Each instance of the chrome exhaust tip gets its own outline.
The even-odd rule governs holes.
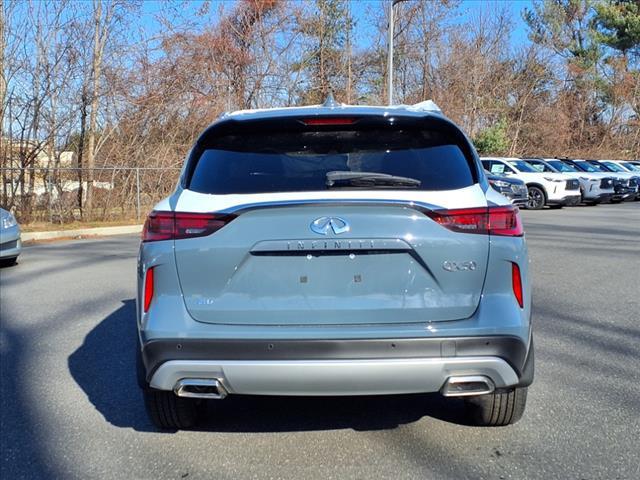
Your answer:
[[[441,390],[441,394],[446,397],[458,397],[465,396],[480,395],[492,393],[495,389],[495,386],[492,380],[485,376],[454,376],[448,378]]]
[[[181,397],[205,399],[223,399],[229,394],[219,379],[196,379],[188,378],[179,380],[174,387],[174,392],[177,396]]]

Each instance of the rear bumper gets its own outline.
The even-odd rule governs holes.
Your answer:
[[[360,360],[285,361],[171,361],[162,365],[153,376],[150,387],[162,390],[173,390],[179,380],[187,378],[206,378],[217,379],[228,393],[258,395],[327,396],[342,395],[369,395],[423,393],[440,391],[447,379],[454,376],[480,375],[491,378],[496,388],[504,388],[517,384],[518,378],[513,369],[502,359],[495,357],[461,357],[459,358]]]
[[[589,191],[591,192],[585,192],[583,197],[585,201],[592,202],[596,202],[600,203],[609,201],[614,194],[613,192]]]
[[[143,346],[142,355],[146,376],[145,383],[153,388],[172,391],[179,380],[187,378],[209,378],[219,380],[229,393],[267,395],[363,395],[438,392],[449,377],[467,375],[482,375],[490,378],[497,388],[529,385],[533,380],[533,350],[518,337],[508,336],[401,339],[334,340],[173,340],[151,341]]]
[[[611,196],[610,200],[619,202],[622,201],[630,201],[634,200],[636,194],[627,192],[625,193],[616,193]]]
[[[527,205],[529,200],[528,195],[525,195],[521,196],[508,196],[509,199],[513,205],[520,206],[518,207],[523,206],[523,207]]]
[[[570,205],[577,205],[580,201],[581,198],[579,192],[576,196],[576,194],[569,195],[559,198],[549,198],[546,204],[553,205],[563,205],[561,206]]]
[[[636,196],[636,190],[631,188],[619,185],[614,186],[614,193],[611,198],[612,201],[633,201]]]

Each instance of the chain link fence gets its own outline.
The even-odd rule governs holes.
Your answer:
[[[178,180],[180,168],[105,166],[90,169],[73,167],[45,168],[14,168],[0,167],[0,202],[2,207],[13,212],[22,224],[40,222],[59,224],[78,222],[93,222],[142,221],[156,202],[170,194]]]

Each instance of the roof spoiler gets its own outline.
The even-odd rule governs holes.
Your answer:
[[[393,106],[389,108],[400,108],[405,109],[410,111],[421,112],[430,112],[434,113],[443,114],[442,110],[440,108],[434,101],[430,100],[426,100],[412,105],[403,105]]]

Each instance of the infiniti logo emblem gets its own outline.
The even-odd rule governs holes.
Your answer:
[[[350,226],[345,220],[339,217],[331,217],[326,216],[315,219],[310,225],[310,229],[315,233],[322,235],[327,235],[332,231],[336,235],[348,232],[350,231]]]

